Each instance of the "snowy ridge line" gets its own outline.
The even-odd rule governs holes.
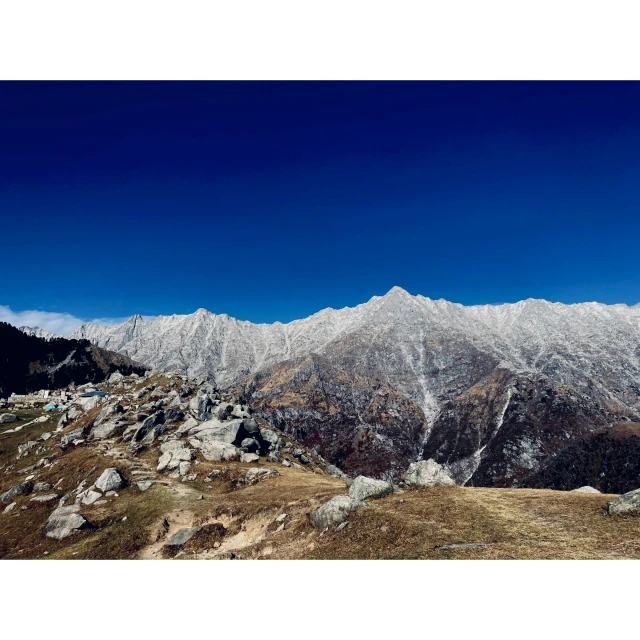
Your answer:
[[[574,384],[588,384],[588,379],[614,378],[618,388],[640,383],[640,354],[634,346],[640,344],[640,306],[582,303],[569,305],[530,299],[513,304],[469,306],[409,294],[397,286],[383,296],[375,296],[367,303],[337,310],[325,309],[309,317],[287,323],[257,324],[199,310],[189,315],[160,316],[146,321],[136,315],[123,324],[108,326],[88,323],[71,333],[72,338],[85,338],[100,346],[121,352],[147,365],[163,369],[184,361],[184,373],[209,377],[222,386],[231,385],[246,375],[285,360],[306,356],[311,353],[330,354],[337,358],[356,341],[363,347],[353,367],[376,366],[391,380],[402,379],[402,390],[432,415],[440,405],[441,398],[462,391],[454,373],[447,379],[447,372],[458,366],[454,359],[474,351],[498,362],[543,374],[557,381],[570,380]],[[373,361],[373,351],[384,356]]]

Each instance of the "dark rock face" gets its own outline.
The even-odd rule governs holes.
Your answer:
[[[538,473],[527,479],[523,485],[532,488],[551,488],[561,490],[571,490],[584,485],[589,485],[605,493],[625,493],[637,489],[640,484],[640,423],[619,423],[606,431],[568,445],[551,458]]]
[[[280,364],[252,376],[238,387],[244,397],[250,397],[255,413],[338,466],[351,472],[379,477],[396,477],[406,468],[406,461],[419,453],[424,427],[424,413],[415,403],[393,390],[377,371],[367,376],[349,375],[330,363],[327,359],[314,354],[308,358]]]
[[[603,429],[615,414],[567,385],[560,386],[543,376],[533,377],[518,375],[502,370],[497,370],[446,405],[437,419],[423,450],[423,456],[447,465],[457,481],[473,486],[525,486],[528,477],[534,474],[562,449],[572,442],[579,441]]]

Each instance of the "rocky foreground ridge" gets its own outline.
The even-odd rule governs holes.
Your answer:
[[[618,424],[640,422],[640,306],[589,304],[567,305],[532,299],[513,304],[468,307],[412,295],[398,287],[355,308],[329,309],[287,324],[259,325],[200,310],[188,316],[161,316],[145,323],[138,315],[118,326],[83,325],[73,335],[127,355],[148,365],[203,376],[221,388],[231,389],[261,417],[346,471],[397,481],[409,464],[419,458],[437,460],[461,485],[514,487],[539,486],[542,477],[559,488],[560,474],[546,470],[559,453],[571,445],[576,452]],[[621,491],[627,484],[609,464],[603,476],[584,478],[582,483],[601,483],[600,488]],[[636,434],[616,446],[632,455]]]
[[[146,372],[144,376],[113,373],[106,382],[49,391],[56,407],[42,406],[47,399],[14,396],[9,410],[0,411],[0,558],[232,558],[375,557],[639,557],[640,549],[624,542],[640,533],[640,511],[638,490],[621,496],[605,496],[591,486],[568,492],[460,488],[444,466],[431,459],[412,462],[397,483],[365,476],[349,476],[259,417],[239,398],[208,383],[177,373]],[[549,545],[550,534],[558,537]]]

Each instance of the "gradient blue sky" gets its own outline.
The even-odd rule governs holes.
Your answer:
[[[640,299],[640,84],[599,82],[349,83],[22,83],[0,83],[0,303],[16,311],[64,312],[83,318],[189,313],[200,307],[256,322],[289,321],[324,308],[358,304],[397,285],[412,293],[469,304],[503,302],[535,297],[564,302],[589,301],[637,303]]]

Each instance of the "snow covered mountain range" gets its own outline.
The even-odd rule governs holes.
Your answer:
[[[18,329],[27,335],[43,338],[48,340],[53,338],[62,337],[43,329],[39,327],[34,327],[22,326]]]
[[[415,296],[396,286],[384,295],[352,308],[328,309],[291,323],[255,324],[200,309],[191,315],[160,316],[147,322],[137,315],[119,326],[84,325],[70,335],[124,354],[146,365],[210,378],[221,387],[238,386],[263,416],[284,426],[308,446],[316,446],[323,456],[351,471],[396,477],[407,461],[424,454],[446,464],[461,483],[525,485],[560,448],[622,421],[640,421],[640,306],[587,303],[569,305],[530,299],[513,304],[470,306]]]

